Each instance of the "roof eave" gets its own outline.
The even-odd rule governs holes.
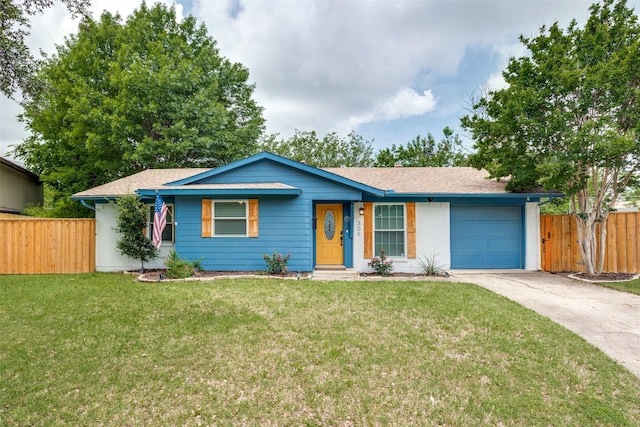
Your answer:
[[[261,195],[280,196],[299,196],[303,192],[298,188],[280,188],[262,189],[258,188],[222,189],[161,189],[140,189],[135,192],[141,196],[154,196],[157,192],[163,196],[226,196],[257,196]]]
[[[367,200],[392,201],[406,201],[443,202],[455,200],[460,201],[464,199],[469,200],[494,199],[507,201],[508,200],[520,200],[528,202],[540,202],[540,198],[555,198],[562,197],[563,193],[398,193],[391,190],[387,190],[382,198],[374,198],[368,197]]]

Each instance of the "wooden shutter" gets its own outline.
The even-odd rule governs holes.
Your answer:
[[[370,202],[365,202],[364,207],[364,258],[369,259],[373,257],[373,224],[372,220],[373,216],[372,203]]]
[[[407,258],[412,259],[416,259],[416,213],[415,202],[407,202],[406,205],[406,211],[407,219],[406,217],[407,231]]]
[[[202,228],[201,237],[212,237],[212,205],[213,201],[209,199],[203,199],[202,202],[202,215],[201,213]]]
[[[249,199],[249,237],[258,237],[258,199]]]

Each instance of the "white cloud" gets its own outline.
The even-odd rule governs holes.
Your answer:
[[[377,121],[388,121],[421,115],[433,111],[436,106],[437,102],[430,90],[424,90],[422,96],[414,90],[409,88],[405,88],[400,90],[394,97],[381,103],[371,110],[360,116],[352,117],[349,121],[353,129],[362,124]]]
[[[426,74],[432,78],[455,75],[466,51],[470,49],[502,49],[513,45],[520,33],[528,34],[536,31],[539,26],[557,19],[567,21],[583,8],[587,14],[588,0],[550,1],[392,1],[291,1],[287,0],[210,2],[205,0],[195,0],[192,12],[204,22],[213,38],[217,40],[222,54],[248,67],[256,84],[256,98],[265,108],[268,130],[286,135],[296,129],[314,129],[321,133],[344,128],[346,123],[356,126],[371,120],[387,120],[395,114],[402,118],[403,111],[392,102],[403,93],[407,102],[418,102],[423,114],[438,111],[435,105],[425,109],[430,97],[439,96],[436,87],[416,85],[421,75]],[[409,86],[417,89],[413,95],[406,91]],[[431,95],[418,95],[427,89]],[[230,16],[229,9],[240,11]]]
[[[536,34],[540,26],[558,21],[564,29],[573,17],[584,23],[591,0],[463,0],[452,1],[430,0],[368,1],[280,0],[184,0],[195,17],[205,24],[209,33],[217,42],[222,55],[247,67],[250,72],[250,80],[256,84],[255,98],[264,109],[268,132],[278,132],[284,137],[291,135],[295,129],[315,130],[321,134],[336,130],[340,132],[377,123],[381,126],[407,126],[408,122],[424,131],[438,131],[459,117],[452,109],[457,103],[464,109],[461,93],[472,91],[476,86],[489,84],[499,87],[503,83],[501,73],[510,55],[522,48],[516,37]],[[64,7],[55,6],[34,22],[30,45],[36,52],[40,47],[52,53],[54,43],[62,44],[64,35],[76,31],[77,23],[69,18]],[[92,10],[96,18],[105,9],[127,16],[141,3],[129,0],[93,0]],[[482,71],[468,70],[469,75],[461,75],[459,69],[469,52],[484,52],[490,64],[484,64]],[[4,122],[14,120],[2,105],[0,149],[18,134]],[[429,129],[417,122],[422,116],[433,127]],[[632,0],[627,4],[638,9],[639,0]],[[182,7],[178,4],[177,13],[182,15]],[[166,4],[173,4],[173,0],[161,0]]]

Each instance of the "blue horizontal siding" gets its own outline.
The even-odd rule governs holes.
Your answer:
[[[178,223],[176,230],[176,250],[181,257],[192,260],[200,259],[204,269],[223,271],[246,270],[266,270],[266,264],[263,255],[275,253],[292,254],[287,267],[292,271],[311,271],[313,264],[313,233],[311,219],[311,202],[298,198],[266,198],[258,199],[259,225],[259,234],[258,238],[240,237],[217,237],[205,238],[201,237],[201,197],[177,196],[176,219]]]
[[[328,180],[266,159],[220,174],[209,177],[198,183],[246,183],[269,182],[279,182],[299,188],[303,191],[300,198],[310,200],[350,200],[355,201],[360,200],[361,193],[351,187]]]
[[[229,271],[238,270],[266,270],[266,265],[263,256],[267,254],[279,253],[292,255],[287,265],[291,271],[311,271],[315,263],[314,256],[313,203],[318,201],[351,200],[360,200],[360,192],[348,186],[338,183],[265,159],[260,161],[209,177],[198,183],[238,183],[279,182],[302,189],[300,196],[258,196],[259,228],[258,238],[238,237],[223,238],[219,237],[205,238],[201,237],[201,210],[202,196],[176,196],[176,250],[181,257],[191,260],[201,259],[202,266],[207,270]]]

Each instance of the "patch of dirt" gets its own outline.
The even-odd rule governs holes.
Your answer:
[[[585,273],[577,273],[573,275],[577,278],[597,282],[599,281],[604,282],[622,281],[627,280],[631,280],[636,275],[628,273],[602,273],[597,275],[593,275]]]

